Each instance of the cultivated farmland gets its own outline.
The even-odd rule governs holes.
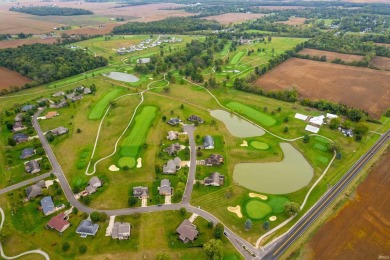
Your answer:
[[[390,70],[390,58],[382,57],[378,57],[378,56],[374,58],[371,63],[372,65],[381,69],[388,70]]]
[[[381,71],[365,68],[361,68],[313,61],[294,58],[292,58],[258,79],[255,84],[262,87],[267,90],[276,90],[296,88],[302,98],[321,99],[326,99],[335,102],[343,103],[348,106],[366,110],[372,117],[380,117],[381,114],[390,107],[390,87],[388,80],[390,76],[390,72]]]
[[[303,25],[306,20],[306,18],[298,17],[290,17],[287,21],[279,22],[276,23],[282,23],[288,25]]]
[[[319,56],[317,57],[325,56],[327,57],[327,61],[330,62],[336,59],[339,59],[344,61],[347,62],[359,61],[363,59],[363,56],[357,55],[344,54],[335,52],[325,51],[313,49],[311,49],[306,48],[299,52],[299,54],[305,55],[309,55],[310,57]]]
[[[206,17],[203,19],[210,20],[215,20],[220,23],[225,24],[235,23],[260,18],[264,16],[264,14],[248,13],[228,13],[224,14]]]
[[[93,108],[88,117],[88,118],[92,120],[99,119],[102,117],[106,110],[106,109],[111,101],[113,101],[116,96],[124,89],[117,89],[113,90],[107,94],[101,99],[96,104]]]
[[[0,67],[0,90],[9,88],[11,86],[17,86],[21,87],[22,86],[26,83],[32,81],[26,77],[23,76],[16,72],[3,67]]]
[[[231,102],[226,105],[226,106],[231,109],[241,114],[243,114],[261,125],[266,126],[271,126],[275,124],[276,120],[273,118],[257,110],[243,104],[236,102]]]

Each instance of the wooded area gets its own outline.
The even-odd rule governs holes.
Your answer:
[[[40,16],[48,16],[52,15],[59,16],[64,16],[85,15],[89,15],[94,13],[92,12],[84,9],[76,8],[60,7],[56,6],[24,6],[20,7],[12,7],[8,10],[23,13]]]

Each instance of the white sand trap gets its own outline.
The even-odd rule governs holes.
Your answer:
[[[242,144],[239,146],[245,147],[249,146],[248,145],[247,141],[244,140]]]
[[[278,218],[276,216],[272,216],[268,219],[271,221],[274,221]]]
[[[142,167],[142,158],[138,158],[137,161],[137,166],[135,167],[140,168]]]
[[[109,167],[109,171],[115,172],[120,170],[116,165],[112,165]]]
[[[253,193],[249,193],[249,196],[253,198],[254,197],[255,197],[259,198],[263,200],[267,200],[269,198],[267,196],[259,194]]]
[[[230,206],[227,208],[228,210],[229,211],[236,214],[238,216],[236,217],[242,218],[241,208],[240,205],[235,206],[237,207],[232,207]]]

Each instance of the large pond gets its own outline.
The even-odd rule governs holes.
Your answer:
[[[131,74],[124,73],[118,72],[111,72],[107,74],[105,74],[105,76],[115,80],[131,83],[138,82],[139,80],[139,78]]]
[[[210,113],[213,117],[221,121],[223,121],[229,132],[234,136],[242,138],[248,137],[261,136],[265,134],[264,130],[254,125],[235,115],[223,110],[212,110]]]
[[[240,163],[235,166],[233,176],[234,181],[247,188],[258,192],[272,194],[285,194],[294,192],[308,185],[312,178],[314,173],[313,169],[301,153],[290,144],[286,143],[281,143],[280,145],[284,154],[283,160],[279,162],[259,163]]]

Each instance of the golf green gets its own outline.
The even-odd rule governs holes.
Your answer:
[[[269,148],[269,145],[266,143],[258,141],[252,141],[250,144],[253,148],[261,150],[265,150]]]
[[[123,157],[119,159],[118,164],[121,168],[125,167],[126,166],[130,168],[132,168],[136,165],[136,161],[135,158],[131,157]]]
[[[248,201],[245,205],[245,209],[247,214],[249,218],[254,219],[261,219],[268,215],[268,214],[272,213],[272,208],[266,204],[256,199],[255,199]]]

